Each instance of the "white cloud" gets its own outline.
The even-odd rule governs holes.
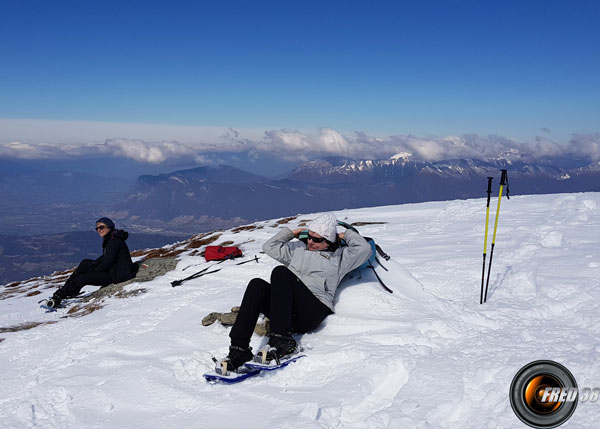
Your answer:
[[[108,139],[104,144],[99,146],[99,150],[114,156],[121,156],[141,162],[152,163],[161,163],[170,158],[176,158],[186,156],[195,156],[198,149],[176,142],[166,142],[166,141],[155,143],[143,141],[138,139],[134,140],[128,139]]]
[[[330,128],[325,128],[318,130],[317,134],[304,133],[299,131],[275,130],[265,131],[265,138],[252,146],[258,151],[281,153],[286,157],[293,156],[309,157],[315,155],[352,155],[354,151],[351,144],[342,134],[335,130]]]
[[[451,158],[491,156],[495,156],[505,153],[520,153],[524,148],[521,142],[505,138],[493,136],[485,138],[474,135],[440,137],[391,136],[386,138],[376,138],[361,132],[355,133],[351,139],[332,129],[322,129],[314,134],[284,130],[274,130],[265,132],[265,138],[254,145],[255,150],[277,153],[281,157],[294,157],[302,159],[333,155],[360,158],[379,158],[392,156],[399,153],[409,153],[415,159],[434,161]]]
[[[14,142],[0,143],[0,157],[4,157],[24,159],[48,159],[59,158],[69,156],[82,156],[86,151],[89,145],[65,145],[58,147],[55,145],[44,143],[28,143],[13,141]]]
[[[594,134],[575,134],[571,140],[569,141],[568,150],[573,155],[592,159],[594,161],[600,161],[600,136],[599,132]]]
[[[201,159],[201,155],[197,153],[198,149],[175,142],[147,142],[137,139],[122,139],[109,139],[101,144],[62,145],[41,143],[35,144],[16,142],[0,143],[0,157],[7,157],[23,159],[54,159],[104,155],[128,158],[139,162],[152,163],[161,163],[169,159],[190,156]]]
[[[457,158],[509,156],[514,157],[524,156],[534,158],[565,155],[585,157],[594,160],[600,160],[600,134],[576,134],[565,144],[558,143],[545,136],[526,142],[495,135],[484,137],[473,134],[439,137],[420,137],[409,135],[396,135],[383,138],[370,136],[363,132],[346,135],[332,128],[324,128],[311,132],[281,129],[264,131],[209,127],[188,127],[130,124],[74,123],[55,121],[12,120],[0,119],[0,152],[0,156],[25,159],[45,159],[87,156],[107,156],[124,157],[140,162],[158,164],[169,160],[186,159],[194,160],[198,163],[218,162],[236,155],[254,161],[263,156],[278,158],[287,161],[304,161],[326,156],[337,156],[368,159],[383,158],[402,153],[410,154],[411,158],[430,161]],[[122,137],[116,138],[106,134],[119,131],[124,135],[135,135],[130,138]],[[62,124],[68,129],[62,134],[51,134],[61,128]],[[70,135],[65,141],[58,141],[60,135]],[[37,139],[31,130],[34,126],[39,135]],[[47,132],[53,139],[41,138]],[[95,141],[99,136],[106,136],[101,141]],[[6,124],[11,124],[7,129],[1,127]]]

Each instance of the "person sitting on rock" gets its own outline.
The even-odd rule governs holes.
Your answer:
[[[119,283],[134,278],[139,268],[137,264],[133,263],[130,254],[126,241],[129,235],[127,231],[115,229],[114,221],[106,217],[102,217],[96,223],[96,230],[102,239],[103,254],[95,260],[87,259],[82,260],[77,268],[61,288],[55,292],[51,298],[47,301],[47,305],[53,308],[58,307],[63,299],[77,296],[82,288],[86,285],[106,286],[113,283]]]
[[[252,279],[246,288],[238,315],[229,335],[231,340],[228,356],[224,360],[227,364],[228,370],[234,371],[254,357],[249,343],[260,312],[270,319],[270,327],[268,360],[279,359],[296,351],[297,344],[291,333],[304,333],[316,329],[327,316],[333,313],[334,307],[333,303],[336,290],[345,275],[367,261],[371,254],[371,248],[368,242],[356,232],[347,229],[345,233],[337,233],[337,221],[334,214],[328,213],[313,220],[308,227],[308,236],[306,241],[294,241],[305,229],[300,228],[293,231],[286,227],[263,244],[263,249],[266,254],[283,264],[272,270],[269,282],[259,278]],[[346,240],[347,246],[342,247],[338,245],[340,239]]]

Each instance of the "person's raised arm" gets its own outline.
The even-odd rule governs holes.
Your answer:
[[[293,238],[297,238],[302,229],[296,229],[293,231],[286,227],[284,228],[264,243],[262,247],[264,252],[269,256],[287,266],[291,262],[292,254],[289,243]]]
[[[340,238],[344,239],[347,243],[347,247],[343,248],[343,253],[340,265],[339,271],[344,275],[366,262],[372,254],[372,250],[371,246],[361,235],[354,231],[347,229]]]

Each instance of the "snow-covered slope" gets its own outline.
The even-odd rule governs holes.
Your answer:
[[[253,277],[267,277],[276,263],[260,253],[261,244],[280,227],[274,220],[255,224],[262,228],[224,232],[218,240],[240,242],[246,257],[260,256],[259,262],[237,266],[224,262],[222,271],[171,288],[170,283],[207,265],[188,246],[174,271],[145,284],[129,284],[130,291],[144,287],[148,292],[125,299],[108,298],[100,310],[79,318],[59,318],[64,312],[44,314],[36,305],[41,296],[13,296],[0,300],[0,328],[35,322],[54,322],[26,330],[0,333],[0,365],[3,383],[0,392],[0,427],[126,427],[315,428],[336,427],[365,428],[454,428],[523,427],[510,408],[508,393],[512,378],[523,365],[537,359],[554,359],[569,368],[581,386],[600,386],[599,334],[600,306],[600,193],[516,196],[502,203],[487,305],[479,305],[485,210],[485,200],[452,201],[340,211],[337,217],[352,222],[386,222],[359,227],[362,234],[374,237],[383,249],[420,281],[431,298],[417,301],[404,297],[401,284],[390,284],[395,294],[387,294],[369,273],[346,284],[338,294],[335,314],[326,319],[321,328],[300,338],[308,356],[280,371],[256,377],[234,386],[210,385],[201,376],[212,367],[211,356],[224,357],[228,344],[228,329],[218,324],[203,328],[200,320],[211,311],[226,311],[239,303],[248,280]],[[565,427],[593,427],[600,418],[599,404],[581,403]],[[288,222],[290,228],[317,215],[308,213]],[[257,349],[262,338],[254,337],[252,345]],[[492,216],[497,203],[492,199]]]

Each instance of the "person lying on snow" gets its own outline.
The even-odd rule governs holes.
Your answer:
[[[297,345],[291,333],[304,333],[316,329],[327,316],[333,313],[333,303],[336,290],[344,276],[367,261],[371,254],[371,248],[367,241],[357,233],[348,229],[345,233],[337,233],[337,221],[334,214],[328,213],[317,218],[308,225],[308,237],[306,241],[291,241],[306,229],[291,230],[286,227],[262,245],[265,253],[283,264],[273,269],[269,282],[259,278],[252,279],[247,286],[238,315],[229,335],[231,340],[228,356],[224,359],[229,369],[234,371],[254,357],[249,343],[260,312],[270,318],[270,328],[268,360],[278,359],[294,352]],[[340,239],[346,240],[347,246],[339,247]]]
[[[86,285],[106,286],[113,283],[119,283],[134,278],[138,270],[139,266],[133,263],[126,242],[129,234],[123,230],[117,230],[113,221],[105,216],[96,221],[96,230],[102,239],[103,254],[95,260],[87,259],[82,260],[77,268],[61,288],[55,292],[51,298],[47,301],[47,305],[54,308],[58,307],[63,299],[77,296],[82,288]]]

